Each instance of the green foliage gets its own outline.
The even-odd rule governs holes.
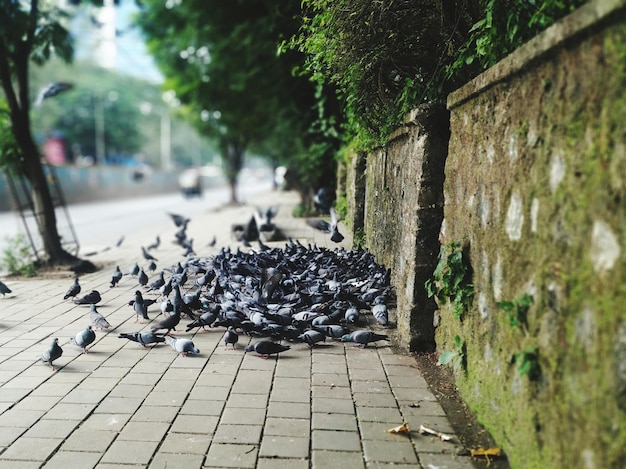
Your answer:
[[[21,162],[21,154],[13,133],[10,121],[8,107],[5,100],[0,100],[0,170],[14,168]]]
[[[440,354],[438,361],[438,363],[442,365],[446,365],[452,363],[453,369],[456,372],[460,368],[466,369],[466,344],[464,343],[459,335],[455,335],[454,339],[456,350],[452,351],[446,351]]]
[[[446,76],[450,79],[456,76],[471,78],[486,69],[492,66],[508,54],[565,15],[586,2],[586,0],[575,0],[571,1],[557,0],[480,0],[481,18],[470,28],[468,40],[455,52],[456,59],[446,68]]]
[[[394,0],[385,2],[355,1],[303,0],[303,23],[298,34],[291,38],[287,47],[307,54],[307,61],[302,71],[319,83],[333,83],[339,89],[348,123],[347,130],[351,139],[358,139],[360,148],[384,142],[386,138],[401,122],[405,112],[421,102],[433,99],[443,99],[432,80],[440,62],[445,56],[446,29],[436,2],[423,2],[418,5],[405,0]]]
[[[6,238],[7,244],[3,251],[0,261],[0,265],[7,270],[10,275],[19,275],[27,277],[32,277],[36,275],[36,268],[34,258],[32,254],[30,245],[25,240],[22,234],[12,238]]]
[[[514,328],[519,327],[527,329],[528,324],[527,321],[527,313],[533,301],[533,297],[529,294],[525,294],[520,297],[512,300],[505,300],[497,303],[498,307],[507,313],[507,319],[510,326]]]
[[[365,248],[366,244],[365,232],[363,228],[358,228],[354,231],[353,236],[353,248]]]
[[[541,368],[539,362],[538,348],[535,346],[529,346],[520,352],[514,355],[513,361],[518,365],[518,372],[520,377],[528,376],[531,381],[535,381],[539,379],[541,375]]]
[[[473,284],[471,282],[471,269],[467,256],[464,254],[460,240],[449,243],[441,249],[438,258],[438,263],[432,277],[425,282],[425,287],[429,297],[435,296],[442,304],[450,302],[455,319],[462,320],[464,315],[468,312],[472,302],[474,294]]]

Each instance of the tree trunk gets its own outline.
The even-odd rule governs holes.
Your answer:
[[[239,200],[237,194],[237,179],[243,165],[243,157],[246,146],[245,142],[237,140],[228,140],[222,144],[222,155],[225,166],[225,174],[230,188],[231,198],[230,203],[234,205],[238,204]]]

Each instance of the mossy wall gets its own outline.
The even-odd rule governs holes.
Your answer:
[[[423,284],[432,275],[439,247],[438,235],[443,217],[443,172],[449,137],[449,115],[445,107],[433,105],[417,109],[407,117],[405,126],[396,133],[387,147],[367,155],[364,193],[365,201],[363,222],[366,245],[381,264],[392,270],[392,284],[397,285],[396,292],[397,305],[395,320],[401,347],[414,351],[433,351],[435,347],[433,316],[437,307],[433,299],[429,298]]]
[[[466,243],[474,290],[473,305],[460,321],[445,306],[441,308],[441,322],[435,333],[438,351],[457,351],[454,338],[457,334],[465,345],[467,368],[457,370],[455,378],[465,400],[507,454],[514,468],[626,468],[626,191],[626,1],[591,1],[449,98],[451,136],[445,170],[444,217],[441,233],[441,245],[457,240]],[[517,325],[497,303],[519,299],[527,293],[533,299],[526,318]]]

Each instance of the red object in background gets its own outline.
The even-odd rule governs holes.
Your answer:
[[[62,139],[53,137],[48,139],[44,144],[44,156],[47,163],[55,165],[61,165],[66,163],[65,150],[65,145]]]

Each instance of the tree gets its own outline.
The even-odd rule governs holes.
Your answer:
[[[63,248],[57,228],[55,211],[38,149],[32,136],[30,119],[29,70],[30,61],[41,64],[48,60],[53,53],[67,61],[71,60],[73,50],[69,33],[61,24],[65,14],[59,8],[40,5],[37,0],[30,1],[30,6],[25,2],[10,0],[0,0],[0,9],[3,19],[0,29],[0,79],[8,107],[9,120],[15,145],[9,156],[3,156],[3,163],[10,163],[12,169],[25,176],[29,182],[38,228],[49,263],[65,265],[72,264],[84,270],[95,268],[89,261],[82,261],[69,253]]]
[[[329,144],[324,146],[323,159],[333,162],[333,152],[338,146],[338,132],[328,141],[330,133],[324,135],[313,127],[320,119],[317,92],[322,89],[303,76],[294,76],[293,69],[303,64],[303,56],[298,53],[279,54],[279,44],[297,31],[299,7],[298,2],[269,0],[223,2],[218,0],[188,0],[179,3],[150,0],[143,2],[144,8],[138,19],[138,23],[147,37],[149,49],[167,79],[166,86],[174,89],[178,97],[187,109],[187,116],[200,129],[218,140],[226,174],[231,186],[231,201],[236,203],[236,182],[245,151],[251,148],[266,155],[276,162],[293,161],[295,155],[303,156],[321,139],[326,139]],[[308,165],[315,167],[315,171],[300,174],[316,182],[307,183],[300,191],[303,196],[310,191],[309,185],[325,179],[321,174],[323,165]],[[337,118],[326,121],[339,122]],[[333,106],[326,106],[328,112]]]

